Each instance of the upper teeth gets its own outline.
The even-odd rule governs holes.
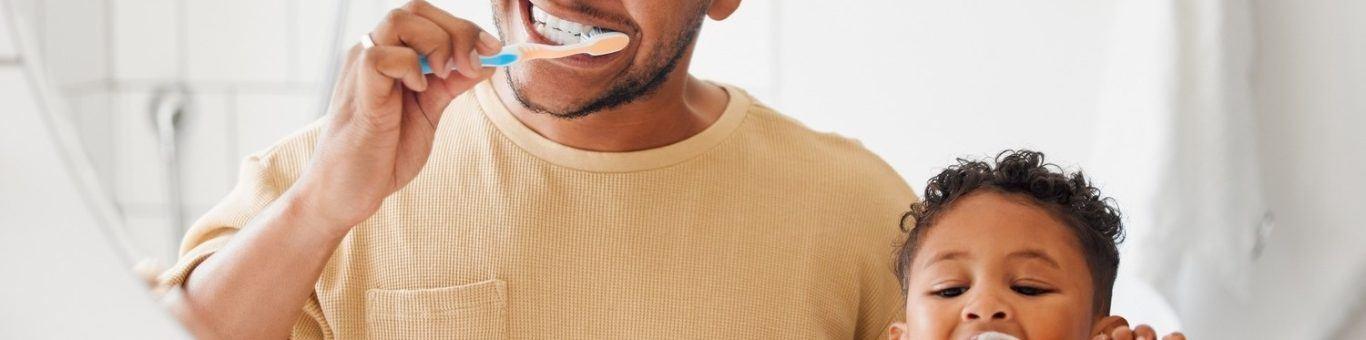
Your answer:
[[[605,29],[566,20],[555,16],[533,5],[531,9],[533,25],[537,33],[556,43],[563,44],[573,44],[578,43],[596,34],[610,31]]]

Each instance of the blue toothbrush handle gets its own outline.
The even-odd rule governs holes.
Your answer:
[[[519,58],[518,54],[506,48],[501,52],[492,56],[480,57],[480,62],[483,67],[501,67],[508,66],[517,62]],[[434,73],[425,56],[420,56],[419,60],[423,74],[431,74]]]

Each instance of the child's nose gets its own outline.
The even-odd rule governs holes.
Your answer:
[[[1004,320],[1008,318],[1008,314],[1004,311],[995,311],[990,314],[992,320]],[[969,312],[965,314],[965,319],[970,320],[976,320],[983,318],[977,313],[973,312]]]
[[[1013,314],[1008,306],[996,299],[988,297],[984,297],[972,303],[964,308],[962,315],[963,321],[991,321],[1008,320],[1012,318]]]

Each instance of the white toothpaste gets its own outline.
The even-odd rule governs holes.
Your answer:
[[[996,332],[985,332],[980,334],[979,334],[974,337],[975,340],[1020,340],[1012,335]]]

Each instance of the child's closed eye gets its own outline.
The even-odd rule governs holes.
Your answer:
[[[950,287],[932,291],[930,294],[931,295],[942,298],[953,298],[961,295],[967,291],[967,287]]]
[[[1046,294],[1054,292],[1054,290],[1047,288],[1040,287],[1027,285],[1012,285],[1011,289],[1017,293],[1027,296],[1037,296]]]

